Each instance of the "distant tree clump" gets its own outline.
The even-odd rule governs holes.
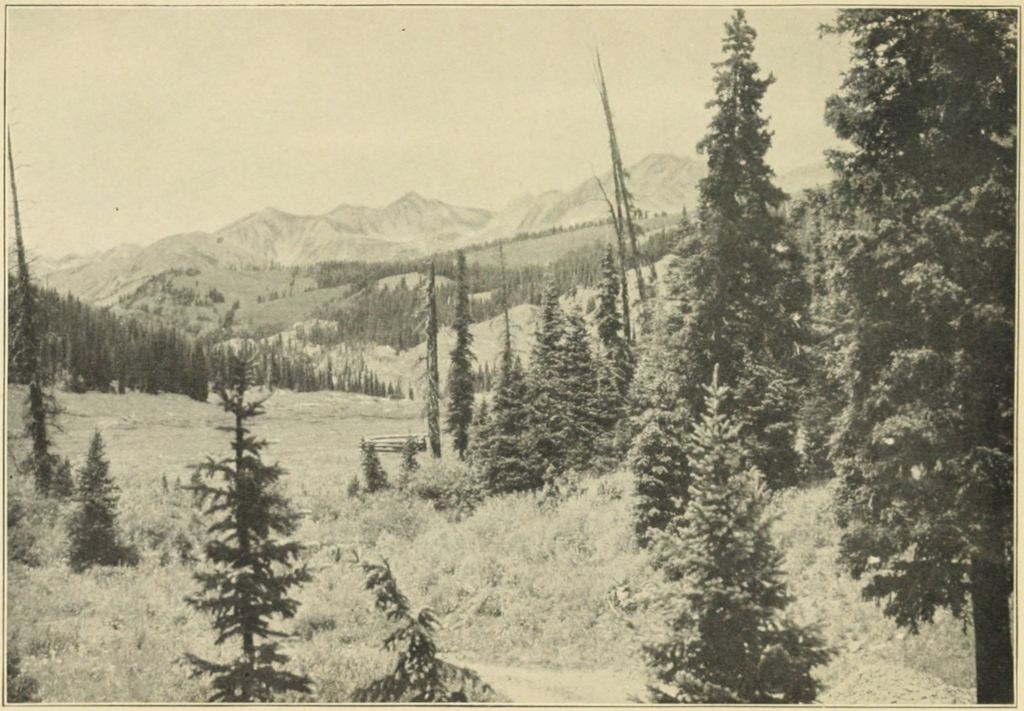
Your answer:
[[[474,375],[472,367],[473,355],[470,349],[473,338],[470,332],[471,318],[470,310],[469,287],[465,255],[460,251],[457,257],[455,316],[453,326],[456,342],[451,354],[451,363],[448,380],[449,402],[447,421],[447,429],[453,436],[453,445],[459,455],[459,459],[464,459],[469,443],[470,426],[472,422],[474,398]]]
[[[104,443],[98,430],[92,438],[86,462],[79,473],[75,497],[79,507],[68,522],[69,544],[69,564],[73,570],[79,572],[93,565],[112,566],[137,563],[137,555],[118,541],[117,513],[118,489],[109,474],[109,464],[104,458]]]
[[[782,574],[782,555],[770,541],[770,520],[763,514],[767,496],[760,472],[752,467],[739,437],[741,427],[719,411],[729,389],[717,383],[717,374],[707,392],[707,411],[687,442],[692,483],[686,512],[674,521],[669,534],[661,537],[655,551],[671,587],[663,599],[669,630],[666,636],[644,648],[657,682],[650,687],[652,701],[666,703],[813,703],[819,686],[810,669],[827,662],[831,654],[813,628],[800,628],[783,613],[790,601]]]
[[[252,436],[245,422],[263,413],[263,401],[246,399],[253,382],[255,356],[251,352],[232,356],[228,376],[214,387],[224,409],[234,417],[234,424],[217,428],[232,434],[233,457],[197,464],[191,490],[214,522],[207,531],[213,537],[204,545],[205,557],[214,570],[194,574],[201,587],[198,594],[185,599],[192,608],[213,614],[218,645],[231,638],[241,638],[241,655],[228,664],[211,662],[190,654],[186,655],[195,675],[212,675],[214,692],[209,700],[233,702],[272,701],[283,692],[309,693],[311,680],[279,668],[288,661],[276,642],[256,642],[267,638],[288,636],[270,628],[271,617],[293,618],[299,602],[286,596],[289,589],[313,579],[305,566],[295,566],[303,547],[297,542],[283,540],[295,532],[299,517],[278,490],[281,467],[262,463],[260,453],[267,443]]]

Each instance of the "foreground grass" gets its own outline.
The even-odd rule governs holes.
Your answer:
[[[413,607],[429,606],[441,617],[440,656],[471,667],[476,663],[498,676],[507,670],[589,671],[641,689],[645,675],[639,647],[663,621],[649,602],[660,583],[631,538],[632,485],[625,471],[581,482],[580,492],[556,503],[531,494],[487,500],[469,516],[437,511],[429,502],[395,489],[358,500],[345,495],[346,483],[358,472],[359,436],[419,431],[419,405],[337,393],[276,393],[267,403],[268,415],[254,422],[256,433],[272,440],[267,452],[291,473],[283,479],[287,493],[306,515],[297,536],[309,545],[306,556],[316,580],[298,591],[299,615],[281,626],[296,635],[284,645],[294,671],[310,675],[317,684],[312,701],[346,702],[354,689],[383,673],[394,661],[379,649],[388,627],[362,587],[362,575],[348,563],[353,549],[365,557],[386,557]],[[187,702],[203,700],[208,691],[176,662],[187,651],[212,659],[226,659],[234,650],[214,648],[209,620],[186,607],[204,526],[177,483],[188,481],[190,463],[227,454],[227,436],[213,428],[225,418],[217,407],[176,396],[61,394],[63,432],[56,436],[57,448],[79,465],[95,427],[102,429],[113,477],[121,488],[121,525],[126,541],[140,549],[140,567],[71,573],[64,562],[63,524],[70,507],[34,499],[29,482],[9,466],[8,495],[29,509],[18,544],[30,552],[30,564],[10,563],[8,584],[8,643],[22,655],[22,672],[39,680],[41,698],[48,702]],[[873,604],[860,601],[859,585],[837,570],[838,531],[831,513],[828,485],[785,493],[775,500],[777,542],[786,554],[795,614],[805,621],[821,621],[825,637],[841,654],[828,668],[819,670],[828,703],[969,702],[972,673],[970,639],[955,622],[943,617],[916,637],[902,635]],[[419,481],[457,471],[454,463],[439,470],[425,463]],[[8,438],[15,453],[28,444],[17,436],[15,422]],[[384,465],[397,480],[398,457],[384,457]],[[17,412],[18,392],[12,390],[11,412]]]

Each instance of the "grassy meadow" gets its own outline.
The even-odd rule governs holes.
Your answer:
[[[314,678],[314,702],[346,702],[354,689],[388,670],[394,659],[379,647],[389,628],[350,562],[353,549],[365,558],[386,558],[414,608],[430,606],[441,620],[440,657],[477,670],[503,700],[527,703],[624,703],[642,696],[646,677],[640,648],[664,624],[652,601],[661,582],[632,538],[633,483],[624,470],[578,481],[574,491],[555,501],[536,494],[493,498],[473,507],[472,487],[463,487],[462,506],[441,511],[410,491],[470,476],[459,462],[432,463],[421,453],[421,468],[405,486],[360,498],[347,497],[347,484],[360,470],[360,436],[422,432],[421,401],[389,400],[342,393],[276,391],[266,403],[267,414],[252,421],[253,431],[270,442],[264,457],[288,470],[282,484],[304,518],[298,533],[315,580],[294,594],[301,604],[296,618],[278,625],[296,635],[284,643],[293,670]],[[237,650],[214,647],[210,621],[182,601],[191,592],[205,525],[179,484],[188,482],[192,462],[227,456],[229,436],[214,428],[229,421],[218,405],[171,395],[57,394],[64,411],[54,438],[55,449],[80,467],[95,429],[102,431],[111,474],[120,487],[120,525],[124,539],[142,554],[138,567],[95,569],[76,575],[65,564],[64,522],[73,505],[39,500],[14,465],[28,449],[19,421],[25,389],[9,388],[7,496],[20,507],[22,518],[8,535],[7,642],[20,656],[22,673],[37,680],[43,702],[200,702],[208,691],[176,661],[186,652],[226,661]],[[838,656],[817,673],[825,687],[821,700],[831,704],[969,704],[973,697],[973,650],[959,623],[942,616],[913,637],[883,618],[879,608],[860,599],[859,585],[836,568],[839,532],[831,513],[829,483],[781,493],[773,502],[776,543],[784,550],[796,617],[817,622]],[[399,480],[399,455],[381,457],[393,483]]]

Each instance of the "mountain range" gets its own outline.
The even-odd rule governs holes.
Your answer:
[[[295,215],[268,206],[212,233],[196,232],[167,236],[148,246],[122,245],[99,254],[38,261],[37,274],[44,284],[95,303],[107,303],[154,275],[170,269],[244,269],[302,265],[331,260],[358,260],[375,261],[408,258],[532,232],[571,227],[603,219],[609,211],[600,188],[612,190],[609,173],[599,179],[593,176],[567,192],[554,190],[519,198],[498,213],[479,208],[455,206],[411,192],[381,208],[343,204],[322,215]],[[637,208],[651,214],[678,214],[684,206],[691,210],[696,206],[698,182],[706,171],[702,160],[668,154],[654,154],[629,168],[629,185]],[[819,166],[804,166],[794,173],[796,185],[780,176],[779,183],[792,192],[822,181]]]

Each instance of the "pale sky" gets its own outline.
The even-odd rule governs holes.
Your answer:
[[[223,7],[7,7],[6,118],[11,127],[26,245],[46,256],[91,251],[129,242],[146,244],[173,233],[214,230],[268,205],[297,214],[321,214],[342,203],[382,206],[411,191],[454,204],[499,210],[522,194],[569,188],[609,166],[606,131],[593,67],[594,49],[600,49],[624,160],[629,165],[656,151],[691,156],[711,117],[704,105],[713,95],[711,62],[720,61],[723,26],[733,11],[725,7]],[[754,58],[777,78],[764,101],[776,137],[769,159],[778,173],[815,161],[837,140],[823,121],[824,100],[837,89],[850,54],[837,37],[818,38],[818,26],[833,19],[832,8],[749,8],[748,20],[759,33]]]

